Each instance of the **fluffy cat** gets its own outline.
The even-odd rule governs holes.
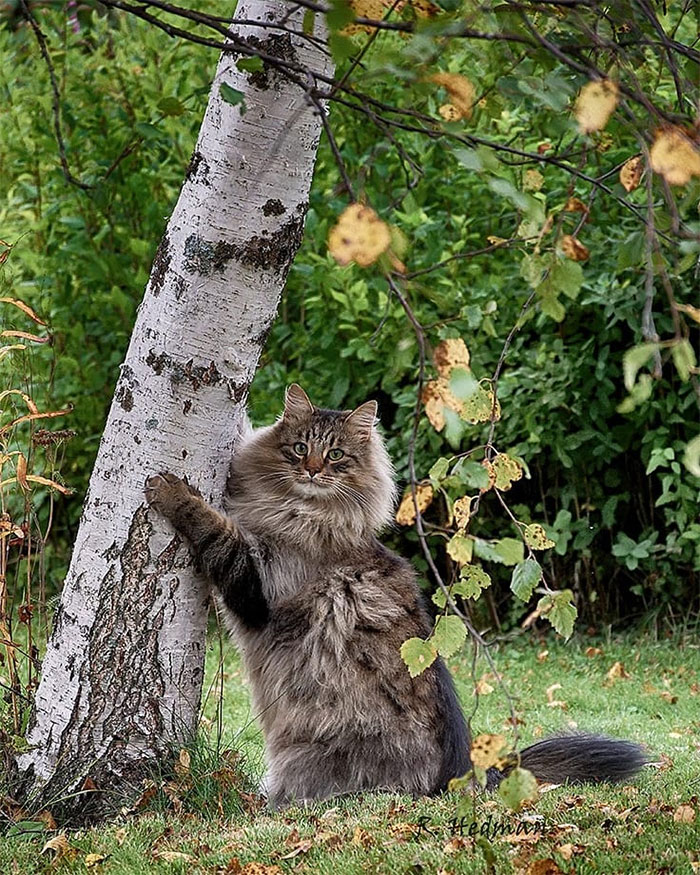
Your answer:
[[[316,409],[300,386],[288,388],[283,416],[273,425],[244,433],[231,463],[227,516],[211,508],[186,482],[168,473],[149,478],[146,489],[147,502],[167,517],[177,532],[188,540],[196,563],[216,588],[225,615],[242,654],[265,740],[267,773],[263,783],[271,808],[325,798],[338,794],[375,789],[432,795],[445,789],[449,780],[470,770],[469,734],[449,673],[441,659],[413,680],[398,653],[402,642],[413,636],[427,637],[432,629],[411,565],[379,543],[375,534],[392,519],[396,491],[390,459],[374,426],[377,402],[370,401],[351,411]],[[585,734],[546,739],[521,752],[521,764],[545,781],[620,780],[634,774],[645,761],[640,748],[631,743]],[[491,785],[503,776],[491,769]]]

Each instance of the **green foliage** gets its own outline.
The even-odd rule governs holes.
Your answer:
[[[605,131],[581,136],[571,110],[585,79],[543,49],[515,54],[511,43],[445,39],[445,31],[463,18],[462,4],[451,4],[445,18],[420,22],[415,35],[379,34],[350,80],[387,103],[430,115],[439,131],[441,91],[425,77],[437,69],[467,73],[481,97],[470,120],[445,125],[443,138],[397,129],[390,139],[345,105],[331,107],[334,138],[355,188],[409,244],[400,256],[411,275],[403,289],[432,349],[447,338],[464,338],[473,355],[469,371],[454,369],[448,387],[462,403],[476,405],[472,418],[449,411],[442,433],[421,416],[415,448],[416,471],[432,480],[440,495],[427,512],[427,522],[443,527],[457,498],[481,495],[478,512],[452,548],[465,595],[476,592],[474,557],[486,565],[489,595],[505,625],[520,620],[524,606],[510,598],[511,571],[527,560],[519,528],[508,521],[493,490],[476,448],[484,445],[491,423],[490,381],[510,330],[517,325],[497,386],[503,414],[495,429],[494,444],[524,469],[504,495],[521,525],[541,524],[555,545],[542,561],[551,590],[571,585],[580,614],[595,622],[694,602],[700,568],[700,528],[697,523],[698,465],[695,337],[692,321],[678,337],[662,285],[669,277],[677,302],[694,302],[698,249],[692,238],[675,247],[662,236],[652,260],[656,343],[641,330],[649,264],[644,227],[646,185],[626,193],[612,170],[640,151],[637,135],[618,108]],[[14,173],[0,180],[0,238],[17,243],[7,266],[14,292],[48,316],[56,339],[56,365],[34,375],[51,388],[54,406],[76,405],[68,424],[78,435],[66,448],[63,476],[80,493],[84,490],[150,263],[186,170],[216,58],[205,47],[181,43],[121,13],[103,17],[81,9],[82,32],[67,30],[59,13],[41,17],[61,81],[61,111],[69,166],[87,192],[65,183],[56,154],[48,75],[26,26],[0,31],[1,154]],[[285,386],[297,379],[321,405],[350,408],[369,396],[377,398],[387,441],[401,479],[407,479],[419,358],[416,338],[380,273],[353,265],[339,268],[325,250],[328,234],[348,202],[329,144],[323,139],[302,244],[251,395],[252,417],[267,423],[279,412]],[[630,46],[627,55],[641,86],[671,107],[675,85],[651,54]],[[526,27],[502,7],[471,12],[474,26],[528,36]],[[575,16],[539,17],[553,39],[577,41]],[[334,34],[333,48],[342,74],[365,37]],[[697,229],[697,180],[678,199],[679,216],[689,230]],[[71,541],[81,504],[61,499],[57,535]],[[415,534],[405,529],[389,537],[424,570]],[[591,255],[581,263],[565,256],[562,238],[577,233]],[[331,25],[336,31],[349,21],[347,4],[335,3]],[[540,158],[533,160],[491,150],[493,142]],[[656,207],[656,225],[665,234],[672,223],[663,207]],[[682,21],[675,38],[692,41],[690,23]],[[587,182],[604,174],[609,195]],[[550,144],[570,158],[550,162]],[[584,214],[568,207],[572,198],[586,206]],[[625,4],[613,4],[612,21]],[[671,9],[663,24],[675,26]]]

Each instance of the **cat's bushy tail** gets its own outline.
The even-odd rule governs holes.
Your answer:
[[[626,780],[634,776],[648,760],[641,747],[633,742],[609,738],[605,736],[581,733],[549,737],[526,748],[520,753],[520,766],[529,771],[540,781],[552,783],[595,783],[603,781],[618,782]],[[507,773],[489,769],[489,787],[496,787]]]

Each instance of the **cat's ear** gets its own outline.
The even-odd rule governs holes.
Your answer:
[[[367,440],[370,438],[377,415],[377,402],[373,400],[364,403],[351,412],[345,422],[346,428],[354,435],[362,439]]]
[[[294,383],[286,389],[285,404],[283,418],[288,421],[300,420],[306,418],[313,413],[314,408],[305,391],[298,384]]]

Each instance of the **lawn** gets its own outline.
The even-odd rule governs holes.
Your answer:
[[[334,800],[305,810],[293,809],[270,816],[252,791],[262,772],[262,740],[250,708],[248,692],[237,655],[231,644],[224,643],[223,658],[215,635],[209,643],[206,699],[201,738],[180,759],[175,774],[139,789],[140,798],[102,827],[70,832],[46,829],[36,834],[6,834],[0,840],[0,873],[81,872],[90,869],[112,875],[135,875],[152,872],[270,875],[288,872],[332,873],[528,873],[534,875],[565,873],[687,873],[700,871],[700,651],[695,639],[656,640],[630,635],[605,639],[578,637],[567,644],[550,636],[543,642],[527,637],[500,646],[493,658],[513,698],[521,747],[555,730],[580,729],[602,731],[644,743],[656,764],[627,786],[544,787],[536,806],[516,815],[509,814],[498,796],[462,796],[450,793],[438,799],[419,799],[383,794]],[[481,693],[472,725],[474,732],[508,732],[511,725],[508,705],[490,668],[480,658],[475,673]],[[467,654],[450,662],[466,710],[474,707],[471,659]]]

